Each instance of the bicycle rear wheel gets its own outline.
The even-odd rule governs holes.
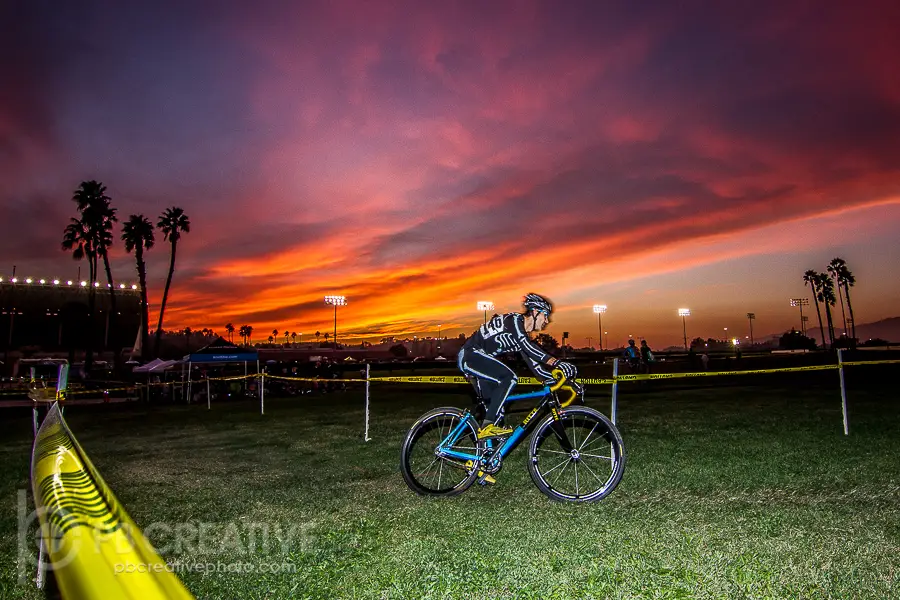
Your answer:
[[[554,421],[551,414],[544,418],[531,438],[528,468],[533,481],[542,492],[554,500],[574,502],[590,502],[600,500],[612,492],[621,480],[624,471],[626,456],[621,434],[612,422],[596,410],[585,407],[573,407],[559,411],[560,421]]]
[[[456,426],[466,417],[466,413],[458,408],[448,407],[435,409],[426,413],[416,421],[407,434],[401,448],[401,472],[408,486],[415,492],[421,495],[438,496],[451,496],[461,493],[474,483],[478,472],[463,459],[437,456],[436,451],[439,445]],[[449,445],[450,449],[476,456],[480,455],[477,440],[477,432],[470,420],[464,426],[462,434]]]

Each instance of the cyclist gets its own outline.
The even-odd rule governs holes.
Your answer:
[[[487,411],[478,434],[479,439],[508,435],[513,430],[502,426],[504,401],[518,380],[516,374],[496,357],[501,354],[520,353],[537,379],[547,384],[554,382],[550,370],[558,368],[573,384],[577,373],[573,365],[555,358],[529,339],[529,335],[544,329],[549,322],[553,307],[548,300],[538,294],[530,293],[524,297],[524,313],[510,313],[494,316],[477,330],[465,343],[458,354],[458,366],[467,377],[474,378],[473,382],[480,397],[488,402]]]
[[[623,353],[624,358],[632,373],[637,373],[640,367],[641,361],[641,352],[635,345],[635,339],[629,339],[628,346]]]

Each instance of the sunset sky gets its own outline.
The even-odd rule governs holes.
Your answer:
[[[681,307],[691,307],[688,336],[747,335],[747,312],[755,312],[754,333],[759,337],[800,325],[790,297],[811,297],[801,274],[841,255],[859,280],[852,297],[858,324],[900,315],[900,115],[900,3],[791,1],[742,3],[460,2],[63,2],[14,0],[0,8],[0,262],[0,275],[74,278],[78,264],[59,249],[64,227],[76,211],[70,195],[83,179],[105,182],[122,219],[135,212],[156,219],[165,206],[183,206],[193,224],[180,246],[165,328],[252,324],[260,340],[272,330],[331,331],[333,311],[322,302],[325,294],[345,294],[350,304],[338,311],[339,336],[426,335],[469,333],[483,320],[475,302],[490,299],[500,312],[517,310],[526,291],[546,294],[558,306],[549,333],[570,332],[574,346],[597,345],[596,302],[609,305],[602,321],[612,347],[633,335],[647,337],[653,348],[682,343]],[[160,235],[148,258],[151,313],[157,310],[168,265],[168,247]],[[114,276],[136,281],[134,263],[119,241],[113,251]]]

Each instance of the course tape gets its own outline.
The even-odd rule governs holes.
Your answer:
[[[63,599],[143,600],[188,599],[194,598],[174,574],[166,570],[166,565],[124,510],[69,430],[59,410],[59,404],[54,404],[50,409],[36,436],[32,457],[32,486],[43,539]],[[122,565],[140,567],[132,569],[120,569]]]

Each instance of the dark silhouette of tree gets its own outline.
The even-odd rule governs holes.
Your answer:
[[[159,318],[155,343],[155,356],[159,354],[161,339],[161,332],[164,319],[164,315],[171,283],[175,268],[177,243],[183,234],[190,232],[190,221],[184,210],[178,207],[173,207],[165,210],[159,219],[157,225],[163,233],[164,239],[170,242],[170,264],[165,287],[161,302]]]
[[[252,325],[248,325],[246,326],[247,336],[247,344],[248,346],[252,346],[252,337],[253,327]]]
[[[849,290],[849,288],[855,286],[856,279],[847,266],[845,260],[838,258],[834,258],[831,264],[835,266],[833,274],[837,283],[839,292],[843,290],[843,297],[846,299],[847,309],[849,313],[849,322],[851,333],[851,338],[856,340],[855,326],[855,322]]]
[[[227,333],[229,337],[229,341],[233,344],[233,336],[235,329],[234,325],[230,322],[226,324],[225,328]]]
[[[292,332],[291,334],[292,344],[296,345],[296,340],[297,334],[296,332]]]
[[[326,346],[327,346],[328,340],[330,336],[330,334],[326,332],[324,335],[324,338]]]
[[[186,327],[183,331],[184,334],[186,338],[186,345],[188,355],[191,351],[190,346],[190,340],[193,333],[192,329],[190,327]]]
[[[318,345],[318,343],[320,338],[320,334],[321,335],[319,331],[316,331],[315,334],[316,340]]]
[[[114,224],[117,220],[116,214],[117,210],[111,206],[111,198],[106,195],[106,188],[102,183],[93,180],[82,182],[73,194],[72,198],[82,216],[82,220],[86,222],[96,233],[96,250],[98,259],[102,260],[106,275],[110,298],[109,327],[110,331],[117,331],[116,318],[118,313],[117,308],[114,282],[109,261],[108,252],[114,241],[113,230]],[[120,356],[117,350],[114,360],[118,366]],[[95,277],[99,274],[95,266]],[[94,289],[94,279],[90,283]]]
[[[535,343],[547,352],[552,352],[556,350],[560,347],[556,339],[548,334],[544,333],[539,333],[535,338]]]
[[[268,342],[271,344],[273,344],[274,337],[270,335],[268,338]]]
[[[400,358],[408,356],[408,349],[402,344],[397,344],[391,347],[387,350],[394,356]]]
[[[290,335],[288,330],[285,330],[283,333],[285,340],[285,346],[287,346],[289,339]]]
[[[802,333],[797,331],[792,327],[790,331],[782,335],[779,341],[779,347],[783,349],[792,350],[797,350],[801,349],[812,350],[816,350],[816,344],[815,340],[803,335]]]
[[[844,335],[848,335],[848,330],[846,316],[844,309],[844,305],[843,296],[839,273],[841,268],[845,266],[845,261],[837,256],[830,262],[826,268],[826,270],[833,280],[838,292],[837,296],[840,303],[843,329]]]
[[[95,280],[98,263],[97,247],[98,243],[96,230],[87,219],[71,218],[69,225],[65,228],[62,244],[63,250],[72,252],[73,259],[77,261],[87,259],[88,264],[90,281],[88,293],[88,333],[85,344],[85,369],[90,370],[93,359],[93,315],[95,304],[95,298],[93,282]]]
[[[146,266],[143,252],[152,248],[155,242],[154,228],[151,222],[142,215],[131,215],[128,220],[124,223],[122,237],[127,252],[134,252],[140,287],[141,305],[141,359],[147,361],[149,354],[149,315],[148,296],[146,282]]]
[[[239,327],[239,334],[241,338],[242,342],[243,345],[247,345],[247,340],[248,334],[246,325],[243,325]]]
[[[825,347],[825,334],[818,297],[818,287],[820,274],[814,270],[807,270],[804,274],[803,279],[805,283],[811,287],[816,308],[818,320],[820,328],[823,350]]]
[[[834,348],[834,329],[831,309],[836,303],[836,297],[834,293],[834,283],[831,277],[826,273],[819,273],[817,279],[818,299],[825,305],[830,343],[830,347]]]
[[[273,338],[276,342],[279,334],[279,331],[276,329],[275,328],[272,332],[272,340]]]

